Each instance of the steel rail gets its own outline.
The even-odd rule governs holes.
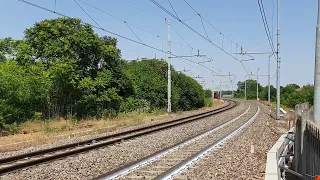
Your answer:
[[[206,137],[215,132],[233,123],[242,117],[247,114],[250,109],[250,105],[247,110],[240,115],[227,122],[215,126],[198,134],[180,142],[174,145],[167,148],[161,150],[148,156],[123,166],[99,176],[94,179],[97,180],[109,180],[116,179],[120,178],[120,179],[132,172],[144,166],[146,166],[162,158],[168,154],[178,150],[205,137]]]
[[[102,147],[126,140],[130,139],[162,130],[183,124],[206,117],[223,112],[232,108],[240,104],[236,101],[228,100],[228,105],[209,111],[204,112],[181,118],[178,118],[173,120],[151,125],[122,132],[83,141],[64,145],[46,149],[40,150],[18,155],[8,157],[0,159],[0,175],[6,173],[43,163],[73,155],[94,149]],[[28,159],[46,155],[53,154],[42,158],[33,159],[26,161]],[[60,153],[54,154],[60,151],[65,151]],[[25,162],[15,163],[18,161],[23,161]],[[12,163],[12,165],[7,165],[8,163]]]
[[[182,172],[196,163],[201,159],[208,153],[220,147],[229,139],[236,135],[255,120],[260,111],[259,105],[258,108],[256,112],[247,122],[243,124],[234,131],[229,133],[215,142],[214,142],[203,149],[197,153],[190,157],[163,173],[157,176],[155,179],[168,180],[173,178],[178,175]]]

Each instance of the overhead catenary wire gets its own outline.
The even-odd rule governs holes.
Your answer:
[[[202,26],[206,35],[208,39],[210,39],[208,35],[203,22],[203,18],[200,13],[199,13],[185,0],[184,0],[187,5],[191,8],[193,9],[193,10],[197,15],[197,17],[198,15],[201,21]]]
[[[269,44],[275,58],[276,58],[275,54],[276,50],[275,49],[271,38],[272,38],[270,34],[270,31],[268,26],[267,19],[266,19],[263,6],[262,1],[258,0],[257,0],[258,2],[259,8],[263,23],[265,32],[267,36]]]
[[[198,17],[198,15],[194,15],[196,16],[193,16],[182,21],[188,21],[194,19],[196,17]]]
[[[156,15],[155,14],[143,9],[137,7],[129,4],[125,4],[129,7],[137,10],[144,13],[161,19],[165,19],[165,17],[164,16]],[[204,20],[211,26],[217,30],[220,34],[233,43],[236,44],[237,50],[240,45],[236,43],[227,37],[213,26],[212,24],[202,17],[203,19]],[[188,19],[184,20],[181,21],[187,21],[199,16],[197,13],[196,15]],[[195,49],[193,48],[189,45],[187,44],[190,48],[190,52],[192,55],[192,49]],[[166,40],[165,38],[160,37],[161,39]],[[171,25],[172,27],[172,22]],[[170,41],[173,42],[175,41]],[[118,0],[120,1],[122,0]],[[192,60],[192,57],[191,58]]]
[[[195,49],[190,46],[190,45],[180,34],[172,25],[171,23],[170,26],[182,40],[183,40],[190,48]]]
[[[154,0],[149,0],[159,8],[178,21],[185,26],[190,30],[195,33],[202,38],[207,41],[214,46],[222,51],[226,54],[228,55],[237,61],[241,63],[242,67],[244,67],[242,63],[234,56],[230,53],[225,50],[213,42],[205,36],[200,33],[189,25],[183,21],[175,15],[173,14],[164,7]],[[248,75],[249,75],[249,74],[245,68],[244,69]]]
[[[206,22],[215,30],[221,35],[225,38],[227,39],[233,43],[239,46],[242,46],[237,43],[233,41],[225,35],[214,26],[211,24],[213,23],[211,23],[202,16],[199,12],[194,9],[196,8],[194,8],[185,0],[183,1],[199,16]]]
[[[275,8],[274,5],[274,3],[275,5],[274,0],[272,0],[272,40],[273,42],[274,34],[274,12]]]
[[[142,41],[132,29],[127,23],[125,23],[130,30],[141,43],[144,43]]]
[[[210,39],[205,28],[204,24],[202,18],[203,20],[202,16],[199,16],[201,21],[201,23],[207,38]]]
[[[74,0],[74,1],[78,6],[91,20],[95,22],[95,24],[101,28],[103,28],[92,18],[93,17],[89,15],[82,7],[77,1],[78,0]],[[126,22],[125,20],[124,22],[130,30],[141,43],[144,43],[142,41],[132,29]]]
[[[188,47],[190,47],[192,53],[192,49],[196,49],[192,47],[191,47],[189,43],[182,37],[178,31],[174,28],[172,24],[171,25],[172,29],[176,32],[179,37],[185,42],[185,45],[186,43]],[[149,13],[148,12],[148,11],[143,10],[139,8],[129,5],[128,6],[133,8],[138,9],[138,10],[148,14],[151,14]],[[178,18],[178,16],[173,7],[170,1],[169,2],[172,9],[176,15]],[[83,2],[86,4],[90,6],[93,6],[88,4],[89,3]],[[194,16],[193,18],[197,16],[199,15]],[[164,40],[166,39],[164,38],[163,38]],[[78,0],[81,1],[83,0]],[[95,8],[97,7],[92,7]],[[158,34],[157,36],[159,37]],[[190,19],[192,19],[191,17]],[[141,30],[143,30],[142,28]]]
[[[89,14],[83,9],[77,1],[78,0],[74,0],[74,1],[83,12],[95,23],[98,27],[102,28]]]
[[[172,5],[170,0],[168,0],[169,4],[170,4],[171,8],[177,17],[179,17]]]
[[[263,2],[264,1],[260,0],[263,14],[265,21],[268,32],[271,42],[273,48],[275,51],[275,47],[274,46],[272,34],[271,35],[269,25],[267,20],[265,11]]]
[[[107,15],[121,22],[126,24],[128,26],[133,27],[142,31],[156,37],[161,39],[166,40],[166,38],[164,37],[159,36],[161,35],[155,34],[149,31],[135,25],[129,22],[115,16],[97,7],[86,2],[82,0],[77,0],[80,2],[90,7]],[[172,41],[172,43],[179,44],[182,46],[186,47],[190,47],[188,46],[186,46],[178,42]],[[145,11],[135,7],[134,8],[146,13]],[[132,7],[131,5],[130,7]]]
[[[213,71],[205,66],[203,66],[203,65],[191,60],[184,58],[179,57],[175,55],[177,57],[182,60],[192,62],[197,64],[211,71],[213,72],[211,73],[217,73]],[[143,42],[141,40],[136,34],[130,27],[126,21],[123,21],[128,27],[131,31],[142,44]],[[75,1],[77,0],[74,0],[78,5],[88,16],[90,18],[101,28],[101,27],[86,11]],[[175,31],[188,46],[193,49],[185,40],[177,31],[177,30],[173,28]],[[78,0],[98,10],[99,9],[101,11],[100,9],[93,6],[81,0]],[[116,17],[111,15],[111,14],[104,11],[102,12],[104,12],[113,17],[119,20],[120,20],[120,19]],[[159,37],[161,36],[156,36]],[[218,72],[217,74],[219,74]],[[171,3],[170,4],[171,6]],[[172,28],[172,25],[171,26]],[[163,52],[163,49],[162,50]]]
[[[168,54],[169,54],[168,52],[158,48],[152,46],[135,40],[124,36],[113,32],[98,26],[100,24],[96,25],[93,25],[89,23],[83,22],[80,23],[83,25],[89,25],[94,28],[108,33],[121,38],[144,46],[155,50],[161,52]],[[67,18],[73,18],[69,16],[42,6],[36,4],[28,1],[26,0],[16,0],[29,5],[38,8],[51,13]],[[172,53],[170,54],[173,58],[174,57],[187,61],[197,64],[207,69],[213,73],[220,74],[200,64],[195,61],[186,58],[182,58]]]
[[[247,49],[246,52],[251,51],[251,50],[256,48],[266,42],[270,40],[268,39],[264,39],[266,40],[262,41],[256,45],[252,47]],[[274,36],[276,36],[275,34]]]
[[[165,17],[157,15],[155,15],[152,13],[146,10],[141,9],[137,7],[127,4],[126,5],[131,8],[136,9],[146,14],[155,16],[156,17],[163,19],[165,19]],[[171,22],[171,26],[178,35],[185,43],[188,46],[185,46],[181,44],[179,44],[185,47],[189,47],[190,49],[190,54],[192,54],[192,50],[197,48],[191,47],[191,45],[190,44],[186,42],[186,41],[178,32],[172,25],[172,23]],[[235,44],[236,44],[237,48],[239,46],[241,46],[231,40],[225,36],[219,31],[219,33],[229,40]],[[187,21],[199,16],[197,13],[196,15],[188,19],[184,20],[181,21]],[[143,30],[145,29],[141,29],[138,27],[135,28],[137,28],[150,34],[150,32]],[[163,40],[166,40],[166,38],[161,37],[157,35],[154,35],[159,37]],[[93,7],[94,8],[97,8],[92,6],[88,4],[89,3],[83,2],[88,5]],[[135,26],[131,24],[131,26],[136,27]],[[174,41],[170,41],[173,43],[174,43]],[[102,11],[102,12],[104,11],[100,10],[98,11]],[[180,43],[175,42],[178,44]],[[81,1],[83,0],[78,0]],[[204,20],[206,21],[205,18]],[[120,1],[122,0],[118,0]],[[212,24],[211,25],[212,27]],[[192,57],[191,58],[192,60]]]

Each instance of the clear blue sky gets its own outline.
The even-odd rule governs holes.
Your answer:
[[[83,0],[117,17],[141,28],[165,38],[167,37],[167,26],[164,22],[164,16],[168,19],[183,38],[183,40],[172,29],[171,34],[172,42],[172,53],[180,55],[190,55],[190,50],[184,40],[195,49],[200,49],[200,52],[216,60],[214,70],[222,74],[226,74],[230,72],[236,76],[235,83],[240,80],[244,80],[246,73],[238,62],[188,29],[176,20],[170,17],[148,0]],[[281,86],[292,82],[301,85],[313,83],[315,39],[315,34],[317,10],[317,1],[313,0],[292,2],[281,0],[280,14],[281,42]],[[187,0],[202,16],[229,38],[240,45],[246,50],[268,52],[270,47],[267,41],[258,47],[251,49],[267,39],[264,29],[257,1],[253,0],[225,0],[221,1],[205,0]],[[1,26],[0,31],[0,38],[11,37],[18,39],[23,38],[25,29],[32,26],[35,22],[50,18],[55,18],[60,16],[29,6],[16,0],[1,0],[0,13]],[[122,35],[139,41],[127,26],[122,22],[79,2],[82,7],[104,28]],[[77,5],[73,0],[56,0],[56,8],[54,0],[28,0],[34,3],[57,11],[72,17],[81,18],[84,22],[95,24]],[[157,57],[165,58],[165,54],[120,38],[118,47],[122,50],[122,57],[128,59],[134,59],[138,57]],[[179,17],[196,30],[205,35],[200,19],[190,7],[182,0],[170,0]],[[189,75],[205,77],[206,87],[212,88],[212,77],[209,71],[196,64],[182,61],[178,59],[171,59],[176,70],[188,69],[192,71],[185,73]],[[224,49],[230,53],[236,51],[236,46],[231,44],[209,25],[205,22],[203,23],[210,39],[219,46],[223,45]],[[134,27],[131,27],[143,43],[162,49],[167,50],[167,42]],[[267,65],[268,55],[255,55],[255,61],[248,62],[246,66],[255,74],[258,68],[261,68],[259,74],[267,74]],[[276,15],[272,22],[273,4],[277,0],[263,0],[270,30],[276,32]],[[276,60],[272,58],[271,70],[272,84],[275,84],[275,76]],[[173,12],[167,0],[156,0],[164,7]],[[214,77],[214,84],[217,85],[220,80],[225,85],[229,84],[227,79]],[[267,85],[267,77],[260,77],[262,85]],[[98,35],[111,35],[105,32],[97,30]],[[201,58],[192,58],[192,60],[199,62],[204,60]],[[204,66],[211,68],[212,64],[208,63]]]

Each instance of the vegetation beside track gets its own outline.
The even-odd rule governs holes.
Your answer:
[[[164,112],[167,105],[167,66],[165,61],[160,59],[144,59],[140,61],[126,61],[121,58],[121,51],[117,46],[117,38],[105,36],[99,38],[90,25],[83,24],[80,19],[58,18],[35,23],[33,27],[26,29],[24,38],[20,41],[9,38],[0,39],[0,133],[4,134],[21,132],[21,124],[36,124],[44,121],[45,127],[49,127],[53,120],[67,120],[74,124],[86,119],[107,119],[113,117],[121,117],[120,114],[143,114]],[[206,99],[205,91],[197,81],[177,71],[172,67],[172,111],[181,111],[197,109],[212,103]],[[68,125],[62,128],[68,129]],[[47,128],[49,132],[51,128]]]
[[[313,85],[308,84],[301,87],[299,85],[295,84],[288,84],[288,85],[280,87],[281,95],[281,103],[282,107],[285,107],[294,108],[295,105],[307,102],[311,105],[313,105],[313,101],[314,95],[313,93],[314,89]],[[257,81],[255,80],[247,80],[247,99],[252,100],[256,99],[256,95]],[[268,101],[268,86],[262,87],[259,82],[258,87],[259,85],[259,96],[260,100],[264,101]],[[244,98],[244,92],[245,86],[244,81],[239,81],[237,85],[238,85],[237,91],[235,93],[235,97],[238,98]],[[270,89],[270,95],[271,101],[272,103],[276,102],[276,89],[271,84]]]

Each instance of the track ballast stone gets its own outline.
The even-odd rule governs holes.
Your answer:
[[[241,180],[260,179],[264,179],[267,153],[278,139],[280,135],[274,130],[278,125],[276,121],[269,116],[269,110],[265,105],[260,105],[261,108],[261,112],[255,121],[237,136],[231,139],[219,149],[208,154],[200,161],[184,172],[174,178],[175,179],[208,179],[227,180],[234,179]]]
[[[154,153],[162,149],[166,148],[211,128],[212,127],[230,120],[244,112],[248,107],[248,103],[242,103],[238,106],[225,112],[209,117],[179,126],[126,141],[110,146],[94,150],[88,152],[47,163],[14,172],[1,176],[2,179],[90,179],[120,167]]]

